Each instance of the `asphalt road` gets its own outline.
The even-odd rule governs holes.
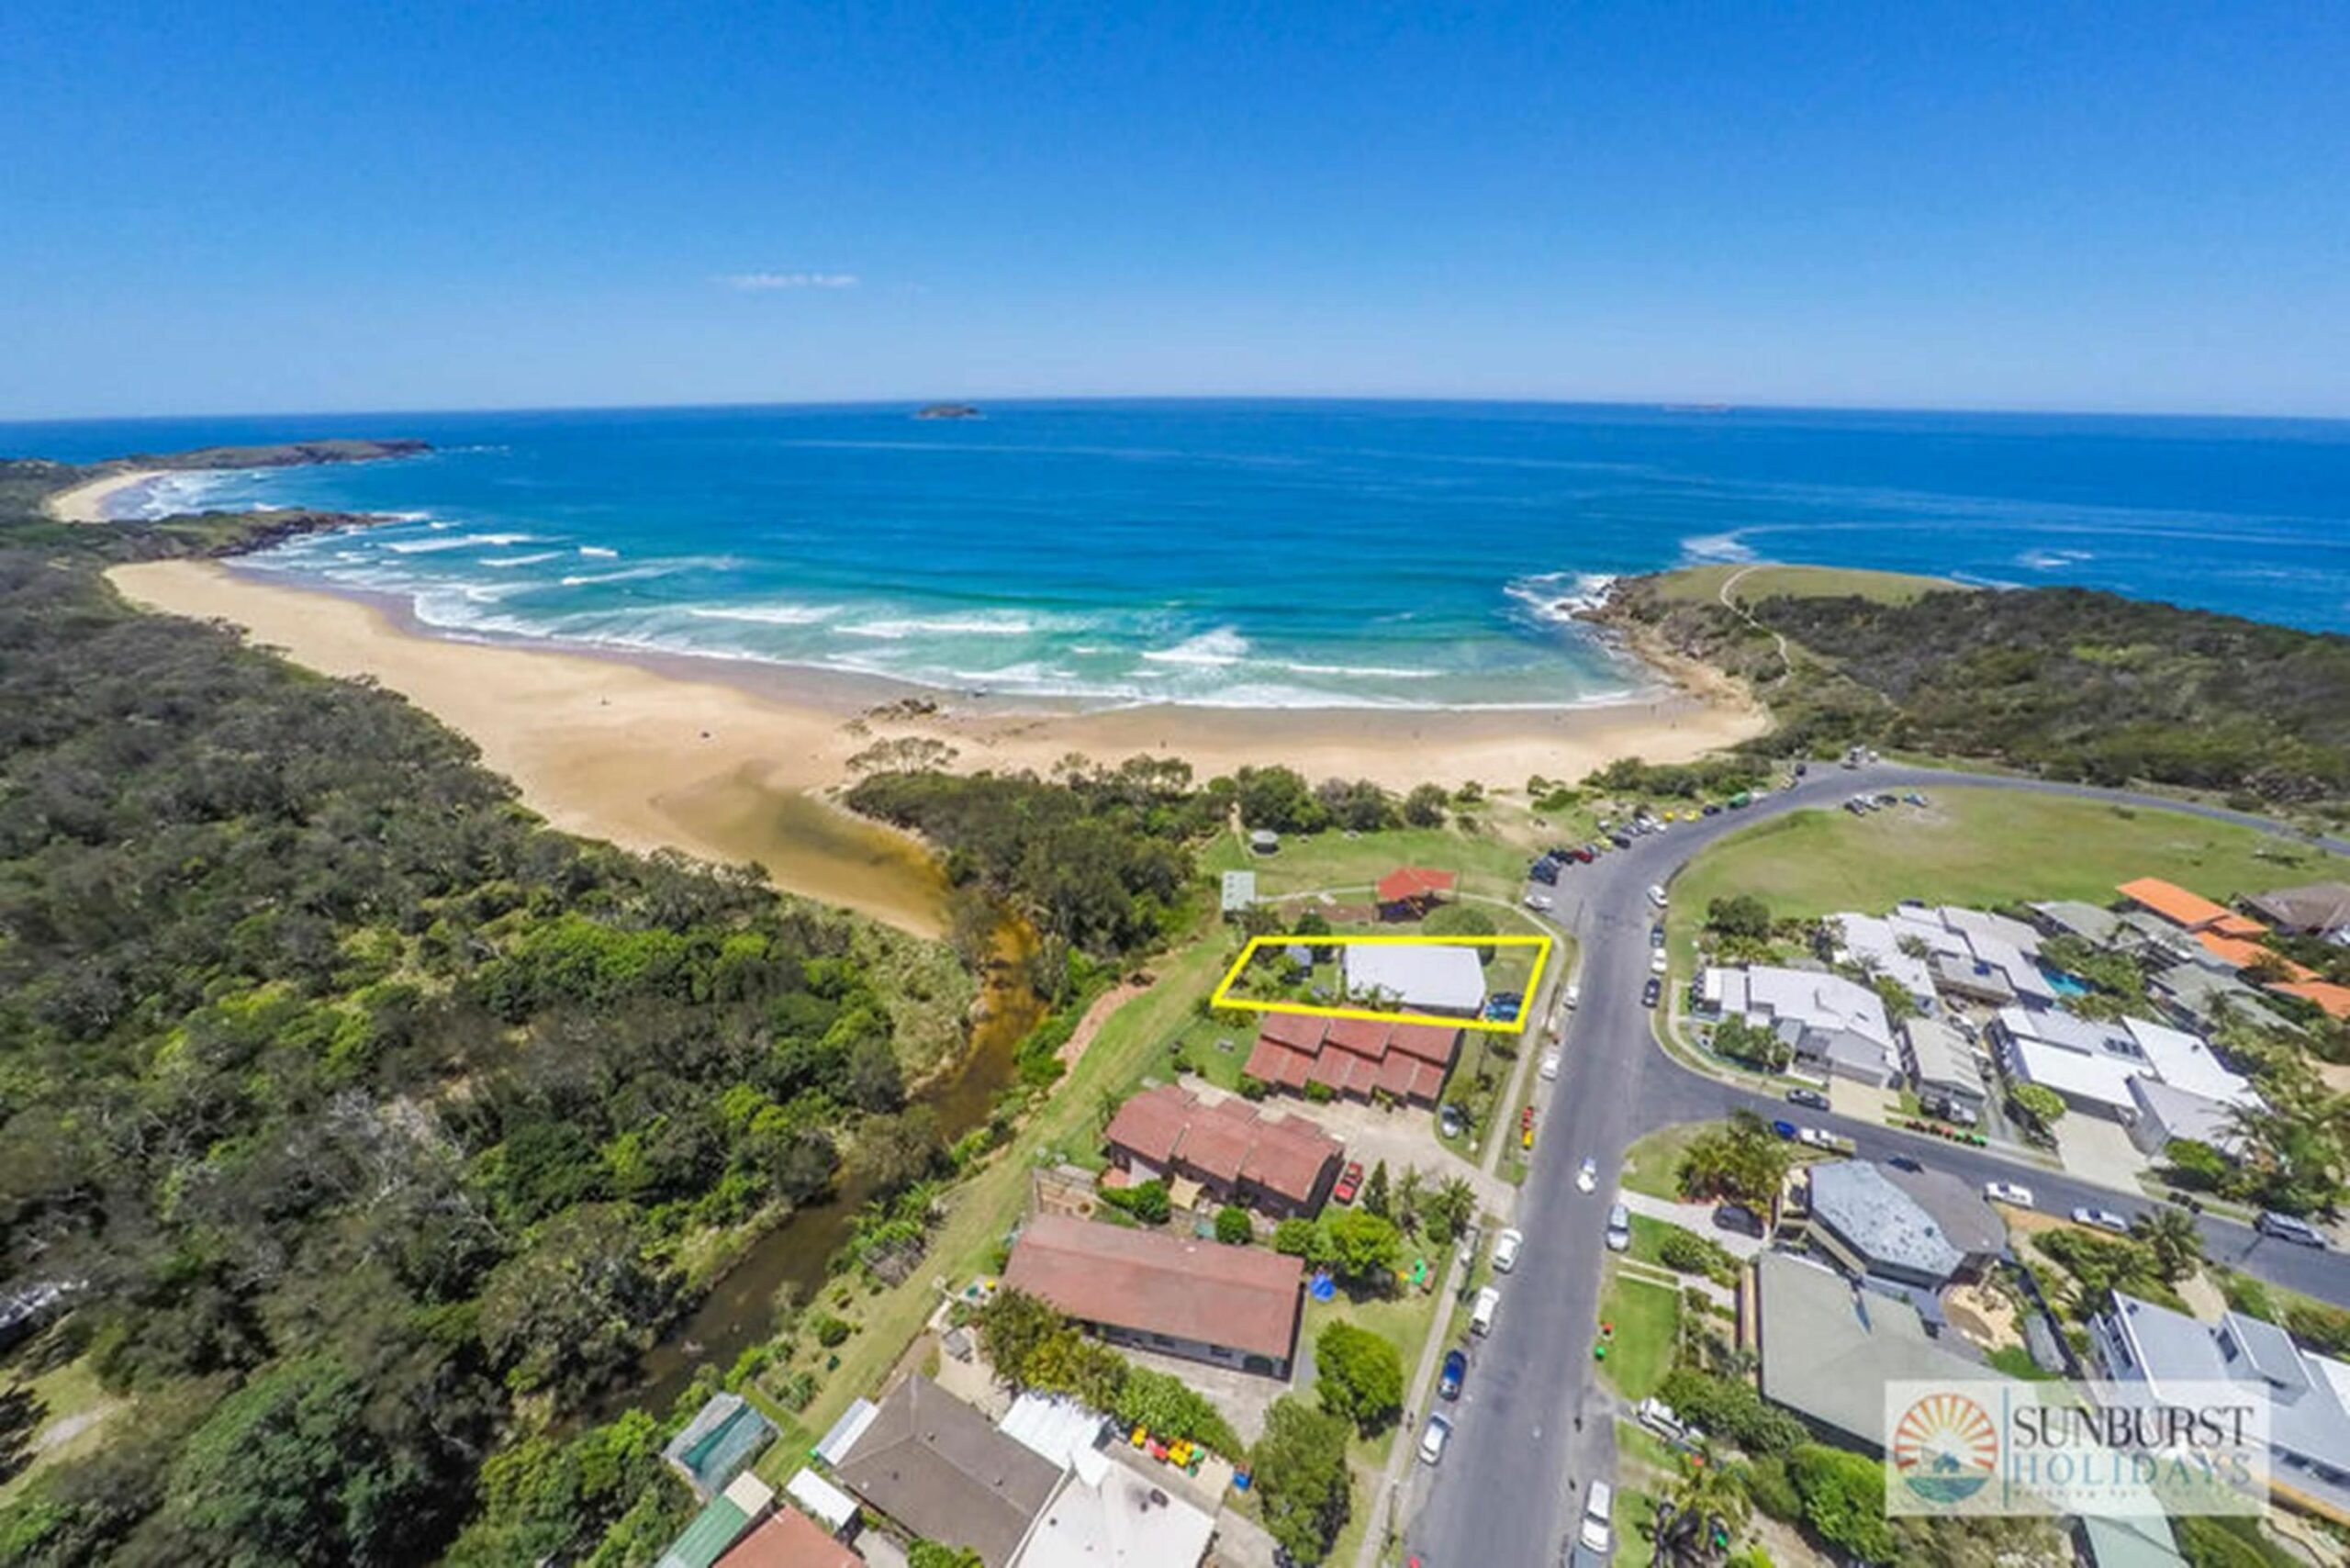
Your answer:
[[[1403,1518],[1407,1546],[1431,1568],[1528,1568],[1564,1562],[1587,1481],[1614,1474],[1613,1394],[1599,1385],[1592,1352],[1603,1270],[1605,1218],[1628,1145],[1652,1129],[1748,1107],[1785,1116],[1785,1103],[1695,1073],[1665,1056],[1652,1039],[1651,1013],[1641,1002],[1657,911],[1647,895],[1708,845],[1756,820],[1802,807],[1832,806],[1859,789],[1999,788],[2138,804],[2280,832],[2275,824],[2238,812],[2127,791],[1878,764],[1856,770],[1816,764],[1807,778],[1746,809],[1673,827],[1561,875],[1550,918],[1579,939],[1582,1004],[1568,1023],[1564,1058],[1515,1223],[1527,1238],[1517,1270],[1501,1282],[1503,1297],[1492,1335],[1472,1344],[1472,1366],[1442,1467],[1420,1470]],[[2043,1211],[2094,1204],[2134,1215],[2147,1202],[1973,1148],[1809,1111],[1799,1119],[1848,1135],[1864,1158],[1904,1153],[1974,1182],[2007,1177],[2030,1186]],[[2327,1300],[2350,1300],[2350,1259],[2259,1238],[2246,1226],[2206,1218],[2207,1249],[2213,1259]],[[1575,1169],[1586,1156],[1596,1159],[1602,1180],[1590,1196],[1574,1190]],[[2326,837],[2314,842],[2350,855],[2350,843]]]

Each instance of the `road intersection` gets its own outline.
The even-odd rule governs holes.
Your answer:
[[[2284,831],[2244,813],[2126,791],[1875,763],[1858,772],[1829,767],[1754,804],[1641,839],[1561,879],[1549,918],[1578,939],[1581,1004],[1567,1019],[1562,1064],[1514,1223],[1527,1239],[1492,1332],[1472,1348],[1475,1365],[1441,1469],[1418,1468],[1397,1515],[1409,1552],[1432,1568],[1528,1568],[1564,1562],[1585,1484],[1614,1474],[1614,1395],[1599,1386],[1592,1353],[1603,1277],[1605,1219],[1629,1144],[1657,1127],[1722,1116],[1740,1107],[1783,1116],[1783,1102],[1685,1068],[1659,1047],[1639,992],[1650,973],[1650,927],[1657,914],[1647,895],[1707,846],[1760,817],[1838,803],[1863,782],[1874,790],[1987,787],[2097,799]],[[1804,1119],[1851,1137],[1862,1159],[1906,1153],[1969,1182],[2020,1177],[2052,1211],[2089,1204],[2133,1214],[2149,1206],[2142,1193],[2122,1194],[2001,1156],[1848,1118],[1813,1112]],[[2205,1215],[2201,1223],[2210,1258],[2316,1296],[2350,1301],[2350,1259],[2266,1239],[2246,1226]],[[1590,1195],[1576,1192],[1574,1170],[1585,1157],[1596,1160],[1602,1180]],[[2325,848],[2350,854],[2350,842],[2321,838]],[[1539,1056],[1545,1043],[1529,1038],[1526,1057]]]

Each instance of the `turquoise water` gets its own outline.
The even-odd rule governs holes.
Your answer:
[[[394,526],[299,542],[252,562],[292,577],[401,596],[422,621],[452,634],[559,640],[858,670],[942,689],[1111,703],[1467,706],[1559,705],[1619,695],[1639,680],[1567,617],[1612,576],[1695,561],[1766,558],[1938,572],[1985,584],[2084,583],[2315,628],[2350,630],[2350,424],[2314,422],[1665,409],[1500,404],[1148,402],[998,405],[977,421],[915,421],[904,407],[349,416],[0,426],[0,448],[73,458],[223,442],[338,434],[421,435],[442,450],[420,461],[260,474],[177,476],[121,504],[150,513],[197,506],[306,505],[404,513]]]

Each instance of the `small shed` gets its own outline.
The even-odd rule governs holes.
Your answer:
[[[1261,855],[1269,855],[1276,852],[1280,846],[1279,834],[1272,830],[1259,829],[1249,833],[1249,846],[1253,852]]]
[[[1256,874],[1249,870],[1225,871],[1221,876],[1220,913],[1228,918],[1243,913],[1253,906],[1257,900]]]
[[[775,1436],[775,1428],[739,1394],[721,1394],[712,1396],[663,1450],[663,1456],[692,1486],[698,1498],[708,1499],[726,1486]]]

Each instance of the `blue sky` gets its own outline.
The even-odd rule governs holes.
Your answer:
[[[2350,8],[2322,0],[2289,5],[1374,5],[677,4],[10,0],[0,21],[0,416],[1106,394],[1338,394],[2350,414]]]

